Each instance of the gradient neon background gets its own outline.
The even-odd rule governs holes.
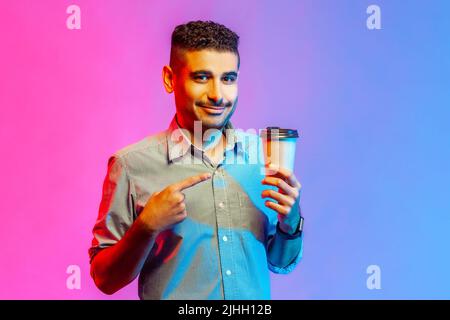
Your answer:
[[[118,149],[147,135],[166,128],[174,112],[173,96],[165,94],[161,79],[161,69],[168,61],[171,31],[175,25],[194,19],[215,20],[238,32],[241,38],[240,104],[232,120],[235,126],[243,128],[262,128],[270,124],[298,128],[302,134],[296,161],[297,174],[303,186],[302,207],[305,218],[304,259],[289,276],[272,275],[272,299],[357,299],[450,298],[450,1],[359,0],[261,1],[113,1],[109,0],[45,1],[1,1],[0,8],[0,139],[2,146],[0,190],[0,298],[65,299],[137,299],[136,282],[110,298],[97,290],[90,278],[87,250],[92,239],[91,230],[96,218],[108,156]],[[380,5],[382,14],[382,30],[369,31],[366,27],[366,8],[371,4]],[[81,290],[66,289],[66,267],[73,264],[81,266]],[[67,30],[66,9],[71,3],[81,7],[81,30]],[[381,268],[381,290],[368,290],[366,268],[373,263]]]

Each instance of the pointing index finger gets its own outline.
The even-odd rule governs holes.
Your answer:
[[[203,173],[203,174],[192,176],[174,184],[173,185],[173,186],[176,190],[181,191],[185,189],[193,186],[199,183],[209,179],[211,178],[211,174],[209,173]]]

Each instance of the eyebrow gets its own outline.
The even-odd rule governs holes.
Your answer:
[[[213,73],[211,71],[205,70],[197,70],[199,71],[190,72],[190,75],[191,77],[199,75],[206,75],[211,76]],[[226,76],[233,76],[237,77],[238,75],[239,74],[235,71],[228,71],[230,72],[225,72],[221,75]]]

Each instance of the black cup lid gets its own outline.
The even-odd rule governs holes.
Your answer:
[[[294,129],[286,129],[278,127],[268,127],[260,132],[262,137],[266,137],[266,135],[269,139],[272,137],[280,139],[287,138],[298,138],[299,136],[298,131]]]

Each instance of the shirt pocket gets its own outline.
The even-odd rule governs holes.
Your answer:
[[[255,238],[263,242],[266,237],[266,227],[268,220],[266,216],[255,204],[249,197],[246,193],[238,193],[239,206],[240,218],[240,226],[247,230],[251,232]]]

